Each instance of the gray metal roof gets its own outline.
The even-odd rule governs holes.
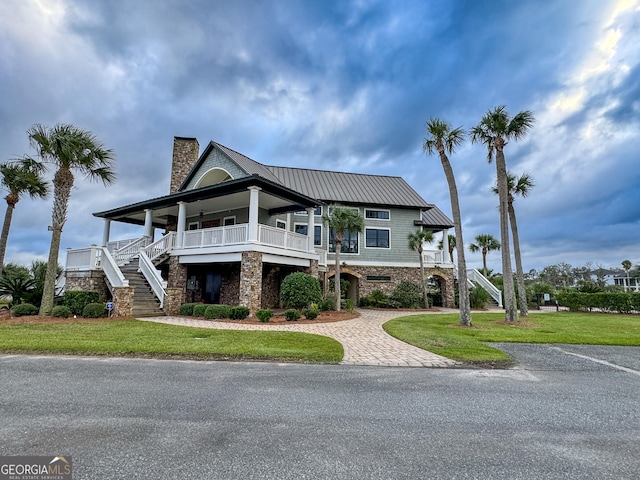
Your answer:
[[[284,167],[266,166],[279,180],[282,185],[328,203],[332,202],[350,204],[386,205],[399,207],[416,208],[427,208],[432,207],[400,177],[373,175]]]
[[[276,176],[264,165],[236,151],[222,145],[216,142],[212,142],[213,144],[228,156],[243,170],[249,175],[258,175],[270,181],[280,184],[282,184]],[[298,190],[299,192],[303,191]]]
[[[422,211],[422,225],[426,227],[441,228],[450,228],[455,227],[453,223],[437,206],[433,205],[429,210]]]

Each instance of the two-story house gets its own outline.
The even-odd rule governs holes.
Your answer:
[[[421,282],[418,253],[409,249],[407,236],[418,228],[442,233],[443,251],[427,244],[423,253],[427,277],[439,285],[444,306],[454,306],[454,265],[447,259],[447,231],[453,224],[436,206],[426,202],[401,177],[359,174],[265,165],[215,142],[210,142],[201,154],[196,138],[175,137],[174,141],[170,191],[168,195],[96,213],[105,222],[102,246],[67,251],[66,288],[98,290],[113,298],[118,315],[146,314],[140,299],[143,290],[151,290],[163,312],[174,314],[185,300],[248,306],[253,313],[257,308],[278,307],[280,282],[292,271],[305,271],[318,277],[326,287],[329,279],[334,273],[334,249],[332,234],[322,220],[333,206],[345,206],[359,210],[365,221],[364,232],[346,232],[341,251],[342,278],[349,281],[348,296],[356,301],[377,289],[389,293],[403,280]],[[111,222],[124,222],[141,225],[143,234],[137,239],[110,241]]]

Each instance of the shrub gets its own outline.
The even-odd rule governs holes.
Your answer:
[[[572,311],[597,309],[608,312],[629,313],[635,311],[640,311],[640,294],[636,293],[612,292],[586,293],[571,290],[566,290],[558,293],[556,297],[559,304],[567,307]]]
[[[105,304],[101,303],[88,303],[84,308],[82,312],[82,316],[86,318],[97,318],[101,317],[106,316],[107,311],[105,307]]]
[[[255,315],[260,321],[265,323],[268,322],[273,315],[273,310],[269,309],[260,309],[258,310],[257,310]]]
[[[241,320],[246,319],[249,315],[250,311],[248,307],[242,306],[234,306],[236,307],[231,307],[229,310],[229,318],[234,319]]]
[[[489,301],[490,295],[483,287],[477,285],[469,289],[470,304],[471,308],[481,309],[485,307],[486,303]]]
[[[288,321],[297,321],[300,317],[300,311],[296,309],[289,309],[285,311],[285,319]]]
[[[353,300],[351,299],[348,299],[344,300],[344,309],[349,312],[353,312],[355,305]]]
[[[12,314],[17,317],[24,316],[37,315],[39,311],[37,307],[31,304],[27,303],[22,303],[24,304],[19,304],[14,306],[12,310]]]
[[[97,292],[87,291],[66,291],[63,296],[62,304],[70,309],[71,313],[84,316],[83,313],[85,306],[92,303],[99,303],[99,295]]]
[[[396,286],[390,298],[390,300],[397,302],[401,308],[419,308],[424,306],[423,295],[421,286],[415,282],[407,281],[403,281]]]
[[[360,307],[366,307],[371,306],[371,302],[369,297],[361,297],[359,303]]]
[[[319,310],[316,308],[307,308],[309,309],[304,309],[302,312],[306,319],[311,320],[312,320],[316,319],[319,314]]]
[[[308,307],[311,303],[318,302],[322,299],[322,290],[319,282],[314,276],[301,272],[296,272],[286,276],[281,285],[280,298],[282,305],[286,308],[291,308],[300,309]]]
[[[204,317],[206,309],[210,305],[201,303],[199,304],[194,305],[193,312],[193,316],[200,318],[200,317]]]
[[[194,307],[201,304],[195,303],[185,303],[180,305],[179,314],[185,316],[193,316],[194,312]]]
[[[209,319],[213,319],[230,318],[230,312],[231,308],[226,305],[213,304],[215,305],[208,305],[205,310],[204,314],[204,318]]]
[[[378,289],[372,291],[368,299],[369,304],[373,307],[383,308],[384,307],[388,307],[389,303],[389,297],[385,293]]]
[[[335,310],[336,303],[335,302],[335,297],[331,296],[328,296],[318,302],[318,308],[320,311],[324,311]]]
[[[53,307],[51,314],[53,317],[66,318],[70,317],[72,312],[71,311],[68,306],[60,305],[58,306]]]

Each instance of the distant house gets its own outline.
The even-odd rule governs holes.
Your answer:
[[[170,194],[93,214],[105,221],[102,246],[67,251],[66,289],[96,290],[113,299],[120,315],[176,314],[180,304],[187,301],[245,305],[253,312],[257,309],[278,307],[280,282],[291,272],[304,271],[318,277],[326,287],[334,272],[334,247],[331,234],[321,219],[334,205],[356,208],[366,220],[363,233],[346,233],[342,247],[342,278],[351,282],[347,295],[355,301],[377,289],[390,293],[402,280],[421,281],[418,254],[408,248],[407,235],[418,228],[439,232],[444,245],[443,251],[425,244],[424,259],[428,277],[440,288],[443,306],[454,307],[454,265],[448,260],[447,231],[454,224],[436,206],[425,201],[401,177],[358,174],[265,165],[216,142],[210,142],[200,155],[197,139],[174,137]],[[142,226],[140,238],[115,241],[110,240],[111,222],[125,222]]]
[[[618,273],[613,277],[613,281],[614,285],[622,287],[625,291],[636,292],[640,292],[640,282],[637,278],[631,277],[627,278],[626,273],[622,274]]]

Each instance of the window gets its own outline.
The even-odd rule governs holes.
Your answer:
[[[391,276],[377,275],[371,275],[366,277],[367,281],[382,282],[390,282],[391,280]]]
[[[314,216],[321,216],[322,214],[322,207],[320,206],[314,208]],[[307,211],[305,210],[300,210],[302,211],[298,211],[294,212],[296,216],[297,215],[302,215],[306,216],[307,215]]]
[[[230,226],[235,225],[236,221],[236,217],[234,216],[230,216],[228,217],[224,217],[223,221],[223,225],[226,226]]]
[[[377,229],[367,228],[365,233],[366,239],[366,248],[389,248],[389,233],[390,233],[388,229]]]
[[[322,245],[322,226],[318,225],[314,225],[314,245]],[[295,224],[294,228],[295,232],[303,235],[307,235],[307,231],[308,225],[304,224]]]
[[[388,210],[375,210],[365,209],[365,217],[366,219],[389,220],[390,218],[390,211]]]
[[[341,253],[358,254],[358,232],[345,231],[343,235],[343,240],[341,246]],[[336,233],[332,230],[329,235],[329,252],[335,253],[335,246],[333,240]]]
[[[286,229],[286,221],[276,220],[276,228],[283,229],[287,230]]]
[[[197,222],[190,222],[188,225],[188,230],[197,230],[199,226],[199,223]]]

